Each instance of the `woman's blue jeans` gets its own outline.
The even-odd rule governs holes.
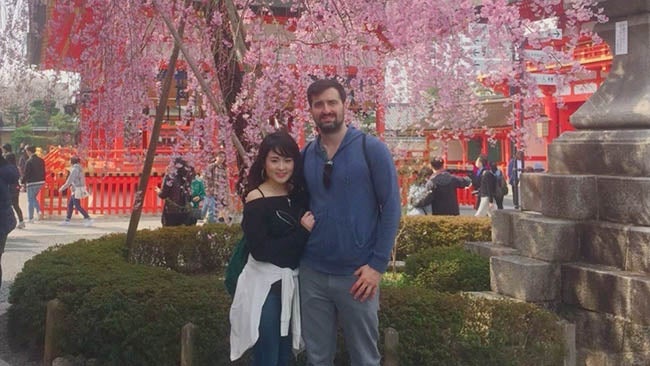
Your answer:
[[[27,189],[28,207],[28,217],[31,221],[34,217],[34,209],[38,213],[42,212],[41,211],[40,205],[38,201],[37,196],[42,187],[45,183],[41,183],[37,184],[32,184],[27,186],[26,191]]]
[[[280,294],[269,292],[262,309],[259,328],[259,336],[258,340],[253,348],[253,357],[252,366],[288,366],[291,355],[292,342],[291,333],[288,336],[280,337],[280,326],[281,298]]]
[[[68,200],[67,209],[66,220],[68,221],[72,218],[73,208],[76,208],[79,213],[86,219],[89,219],[89,216],[86,210],[81,206],[80,202],[81,201],[73,196],[75,195],[71,195]]]

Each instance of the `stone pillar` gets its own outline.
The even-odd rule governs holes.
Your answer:
[[[523,174],[520,189],[523,212],[505,213],[493,220],[494,232],[493,243],[516,249],[518,254],[491,258],[491,275],[493,291],[526,301],[561,302],[569,321],[575,324],[577,365],[646,365],[650,357],[650,227],[650,0],[606,0],[600,2],[610,20],[605,24],[597,25],[596,30],[615,52],[615,23],[627,21],[627,54],[615,55],[610,73],[599,89],[570,119],[577,130],[564,133],[548,146],[548,174]],[[522,275],[534,270],[545,274],[531,277]]]

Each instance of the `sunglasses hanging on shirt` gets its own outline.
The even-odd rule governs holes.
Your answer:
[[[323,169],[323,183],[326,189],[328,189],[331,185],[331,177],[333,169],[333,160],[329,160],[325,162]]]

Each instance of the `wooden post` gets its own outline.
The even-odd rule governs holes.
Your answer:
[[[58,355],[59,351],[58,346],[57,333],[60,329],[63,316],[63,305],[58,299],[54,299],[47,302],[45,333],[44,345],[43,366],[51,366],[53,361]]]
[[[182,327],[181,338],[181,359],[180,366],[193,366],[194,348],[194,341],[196,330],[196,326],[190,322]]]
[[[398,332],[393,328],[390,327],[385,329],[384,336],[384,341],[385,359],[384,366],[398,366],[399,364],[398,350],[399,336]]]

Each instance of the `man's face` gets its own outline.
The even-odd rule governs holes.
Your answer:
[[[338,92],[335,88],[330,88],[318,95],[314,95],[312,99],[312,103],[310,110],[315,123],[321,134],[331,134],[340,131],[343,125],[344,119],[344,106]]]

